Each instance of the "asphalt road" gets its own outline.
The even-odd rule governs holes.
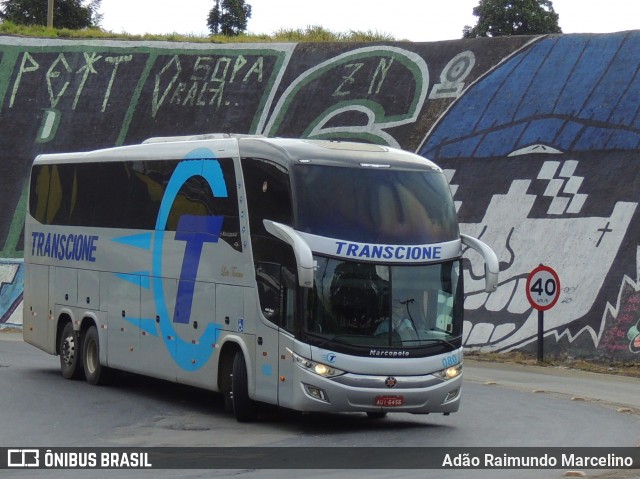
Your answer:
[[[82,381],[64,380],[59,373],[58,359],[22,342],[19,334],[0,332],[0,447],[115,447],[119,446],[240,447],[304,447],[321,448],[329,446],[342,448],[403,446],[434,447],[545,447],[640,446],[640,400],[637,393],[640,380],[560,369],[466,361],[462,408],[450,416],[437,415],[417,416],[402,413],[392,414],[381,420],[371,420],[362,414],[321,414],[305,415],[269,408],[264,408],[257,423],[241,424],[224,412],[221,398],[213,393],[133,375],[122,375],[111,387],[93,387]],[[117,478],[122,477],[166,478],[181,477],[233,477],[270,479],[284,477],[331,478],[478,477],[559,478],[566,470],[503,470],[452,471],[370,470],[364,460],[359,469],[346,471],[328,470],[285,471],[279,470],[217,470],[91,471],[91,477]],[[2,478],[86,478],[87,471],[0,471]]]
[[[539,394],[548,394],[560,396],[575,401],[586,401],[614,408],[622,412],[633,412],[640,415],[640,379],[610,374],[595,373],[561,367],[547,367],[527,365],[497,363],[493,362],[471,360],[467,358],[465,362],[465,379],[472,382]]]

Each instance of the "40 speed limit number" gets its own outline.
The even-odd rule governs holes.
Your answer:
[[[527,276],[526,289],[527,298],[532,306],[539,311],[544,311],[553,307],[559,299],[560,287],[560,282],[559,277],[553,269],[543,265],[541,265],[536,268]]]

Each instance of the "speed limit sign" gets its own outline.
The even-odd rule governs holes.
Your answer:
[[[542,265],[536,268],[528,275],[526,283],[526,292],[527,298],[532,306],[539,311],[544,311],[553,307],[559,299],[560,287],[560,281],[558,275],[552,268]]]

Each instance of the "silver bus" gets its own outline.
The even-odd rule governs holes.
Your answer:
[[[499,265],[493,251],[479,240],[460,234],[452,196],[443,171],[432,162],[411,153],[373,144],[215,134],[186,137],[152,138],[140,144],[79,153],[38,155],[32,167],[25,231],[25,283],[23,333],[25,341],[60,358],[61,375],[97,385],[107,383],[118,369],[221,392],[227,408],[240,421],[254,420],[259,402],[305,412],[363,412],[374,418],[393,412],[449,414],[459,409],[462,378],[463,275],[462,244],[475,249],[486,259],[486,291],[495,290]]]

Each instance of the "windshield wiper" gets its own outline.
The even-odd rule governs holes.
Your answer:
[[[419,339],[403,340],[402,342],[403,344],[408,343],[419,343],[419,345],[423,345],[421,344],[425,342],[429,343],[444,344],[445,344],[452,348],[453,349],[457,349],[458,347],[451,342],[447,340],[440,338],[422,338],[424,339]]]
[[[412,346],[421,346],[426,345],[423,343],[442,344],[447,345],[452,349],[456,349],[459,347],[447,340],[440,338],[425,338],[421,339],[403,340],[401,345],[393,344],[390,348],[400,348],[408,343]],[[340,339],[357,337],[357,335],[340,333],[342,334],[336,334],[327,338],[316,333],[310,332],[305,332],[307,336],[310,336],[319,340],[319,343],[315,344],[316,347],[322,348],[327,344],[333,342],[338,342],[349,345],[349,342],[340,340]],[[461,338],[458,335],[454,340]]]
[[[354,335],[346,334],[336,334],[328,338],[319,335],[315,333],[310,332],[306,332],[307,335],[312,336],[320,340],[319,344],[316,344],[316,347],[322,347],[328,343],[335,341],[344,343],[345,344],[350,344],[343,341],[336,341],[340,338],[347,337],[354,337]]]

